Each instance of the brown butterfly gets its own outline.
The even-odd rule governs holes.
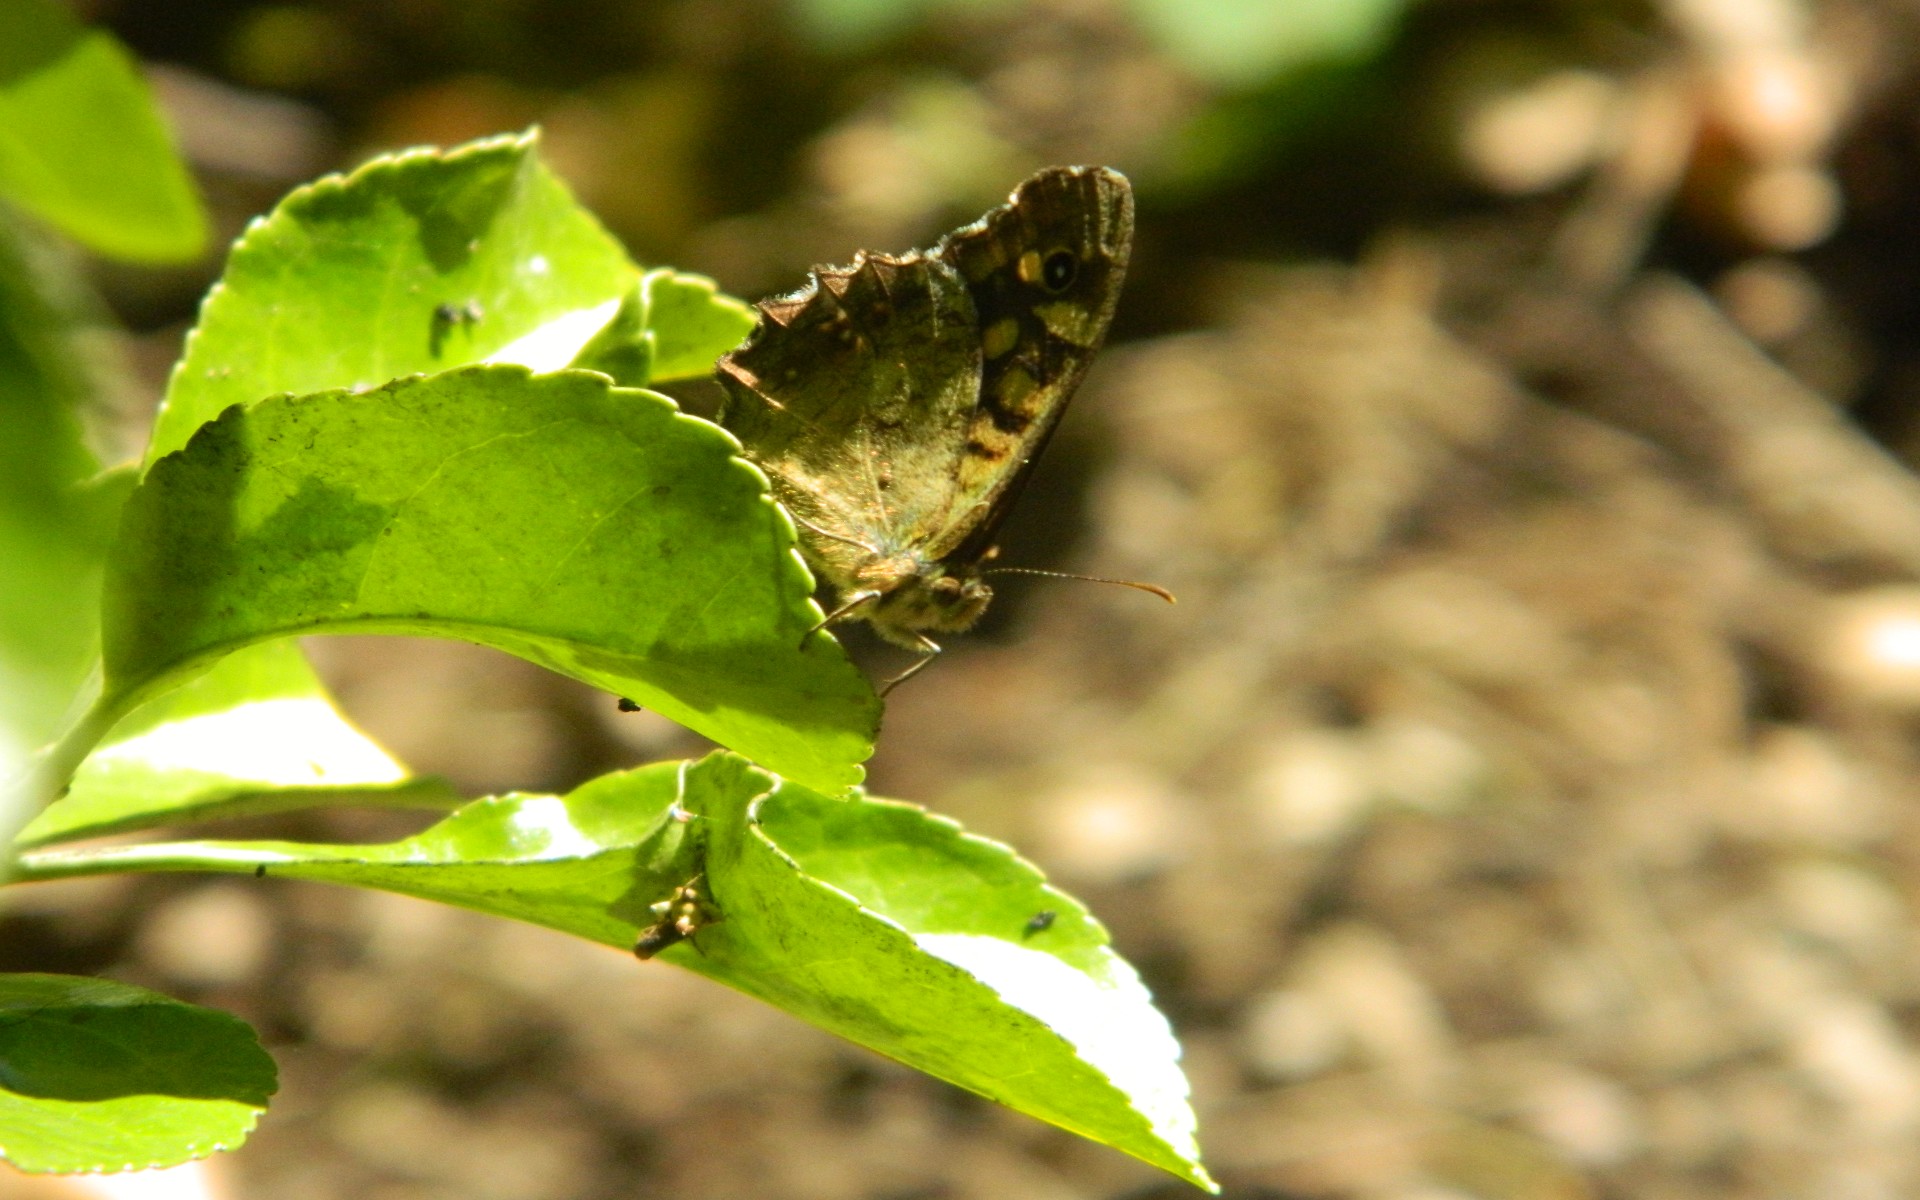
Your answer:
[[[1103,167],[1045,169],[1019,185],[1006,204],[946,236],[930,251],[895,256],[862,252],[845,268],[816,268],[806,288],[759,304],[760,322],[741,346],[718,360],[717,373],[726,395],[719,419],[768,475],[774,494],[796,520],[805,559],[836,591],[836,605],[822,623],[866,619],[886,640],[924,655],[883,693],[924,667],[941,650],[928,633],[964,631],[977,621],[993,594],[983,577],[996,552],[996,532],[1107,333],[1129,257],[1133,230],[1133,198],[1126,177]]]

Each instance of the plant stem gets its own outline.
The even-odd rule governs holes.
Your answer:
[[[72,727],[53,745],[40,752],[21,775],[4,785],[6,791],[0,797],[0,846],[11,845],[14,838],[42,809],[63,795],[80,764],[127,710],[124,697],[101,696]],[[15,865],[11,859],[0,859],[0,883],[12,881]]]

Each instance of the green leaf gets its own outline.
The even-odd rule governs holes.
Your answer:
[[[1166,146],[1150,173],[1151,189],[1166,203],[1189,203],[1245,183],[1311,145],[1333,144],[1369,135],[1358,132],[1370,122],[1400,120],[1399,101],[1380,70],[1369,64],[1328,59],[1284,73],[1260,88],[1217,95],[1197,110]]]
[[[89,394],[73,317],[53,302],[5,220],[0,223],[0,530],[0,843],[31,814],[23,783],[30,754],[58,733],[97,658],[100,573],[118,505],[132,480],[95,477],[97,462],[84,445],[75,411]]]
[[[398,377],[484,361],[512,362],[544,370],[563,368],[613,315],[637,274],[624,252],[539,160],[535,134],[489,139],[447,151],[422,149],[376,160],[347,176],[331,176],[290,193],[269,216],[253,224],[234,247],[220,283],[210,293],[172,380],[149,447],[148,464],[184,445],[195,430],[234,403],[251,404],[275,394],[377,386]]]
[[[865,798],[833,799],[778,781],[733,756],[716,755],[696,764],[663,764],[598,779],[565,797],[516,795],[477,801],[415,838],[375,847],[262,842],[194,842],[27,855],[28,879],[119,870],[249,871],[385,889],[530,921],[624,949],[660,918],[655,905],[695,879],[705,899],[705,924],[661,957],[774,1004],[838,1035],[1031,1115],[1125,1151],[1206,1188],[1176,1042],[1131,969],[1111,951],[1105,930],[1014,853],[911,805]],[[1056,914],[1044,929],[1033,924],[1042,911]]]
[[[26,1172],[113,1172],[169,1166],[241,1144],[277,1087],[275,1066],[247,1025],[231,1015],[177,1001],[145,989],[106,981],[45,974],[0,974],[0,1157]]]
[[[616,315],[583,349],[572,365],[604,372],[624,387],[711,375],[716,359],[739,343],[753,327],[757,316],[749,305],[719,293],[711,279],[659,267],[646,273],[621,305]]]
[[[876,46],[926,22],[931,12],[939,9],[986,10],[1009,7],[1008,0],[790,0],[799,31],[824,52],[846,54],[873,50]]]
[[[460,798],[443,780],[416,778],[341,716],[322,689],[295,642],[275,641],[252,646],[223,658],[204,674],[147,704],[119,723],[80,767],[66,794],[23,829],[14,845],[26,847],[192,821],[257,815],[328,805],[452,808]]]
[[[489,140],[450,152],[420,151],[378,161],[345,178],[331,178],[295,193],[240,241],[173,380],[149,453],[176,448],[221,408],[292,388],[367,384],[397,374],[486,358],[562,366],[605,319],[636,276],[624,254],[539,161],[533,136]],[[412,781],[334,713],[309,669],[289,650],[273,670],[294,673],[253,697],[237,689],[263,678],[251,665],[224,668],[187,703],[215,706],[166,713],[167,729],[122,727],[110,747],[85,766],[58,810],[39,821],[28,841],[41,842],[169,821],[309,805],[329,798],[360,803],[440,803],[446,796],[435,784]],[[655,291],[696,294],[704,303],[669,304],[644,334],[672,346],[699,347],[745,307],[715,293],[707,281],[661,271],[642,281],[649,310]],[[207,668],[209,658],[187,666],[175,664],[106,699],[44,774],[57,777],[126,706]],[[93,646],[91,591],[84,605],[47,605],[52,611],[87,616],[84,648]]]
[[[1178,1069],[1179,1045],[1132,968],[1109,948],[1107,934],[1077,901],[1045,885],[1041,872],[1003,847],[912,805],[876,800],[840,805],[793,785],[779,785],[748,814],[756,773],[733,761],[716,764],[712,800],[682,802],[712,821],[704,867],[714,901],[728,918],[699,940],[706,960],[681,950],[677,961],[872,1049],[1030,1115],[1119,1149],[1212,1191],[1213,1185],[1199,1161],[1186,1080]],[[1028,935],[1041,912],[1056,914],[1050,928]]]
[[[716,359],[739,344],[752,329],[758,316],[751,306],[718,292],[711,279],[657,268],[642,279],[641,292],[646,308],[646,323],[653,346],[651,381],[658,382],[710,376]]]
[[[0,194],[100,253],[133,260],[157,262],[190,260],[199,254],[206,239],[206,218],[134,62],[110,35],[85,29],[59,0],[0,0],[0,139]]]
[[[1261,86],[1288,72],[1327,61],[1350,62],[1369,57],[1387,44],[1409,0],[1197,0],[1130,0],[1134,16],[1176,62],[1204,80],[1223,87],[1248,88]]]
[[[106,584],[104,706],[127,708],[228,651],[266,638],[322,632],[381,632],[456,637],[495,647],[636,701],[787,775],[832,792],[857,784],[878,718],[878,700],[832,638],[805,635],[821,619],[788,522],[723,430],[680,413],[665,396],[610,387],[602,376],[577,370],[536,377],[520,366],[483,366],[399,381],[368,392],[330,392],[230,408],[180,452],[156,463],[130,500]]]

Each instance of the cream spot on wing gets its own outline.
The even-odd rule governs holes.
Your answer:
[[[1098,337],[1099,327],[1095,315],[1086,308],[1063,301],[1039,306],[1034,310],[1050,334],[1059,339],[1084,349],[1090,347]]]
[[[1023,410],[1026,402],[1037,389],[1037,380],[1022,366],[1016,364],[1009,367],[997,383],[996,394],[1004,409],[1016,412]]]
[[[1017,318],[1006,317],[987,328],[982,337],[982,354],[988,360],[997,359],[1014,348],[1019,338],[1019,324]]]

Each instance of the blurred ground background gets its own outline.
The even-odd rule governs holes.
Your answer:
[[[1133,175],[1142,205],[1136,261],[1113,337],[1007,532],[1005,562],[1149,579],[1179,593],[1176,609],[1120,588],[1010,580],[982,628],[893,697],[871,783],[1012,842],[1095,907],[1183,1037],[1209,1164],[1233,1197],[1398,1200],[1894,1198],[1920,1194],[1920,823],[1915,780],[1920,634],[1920,9],[1886,0],[1049,0],[1043,3],[862,0],[92,1],[80,6],[145,59],[228,237],[295,183],[386,149],[545,125],[551,160],[642,261],[706,272],[748,299],[797,286],[807,265],[927,243],[1048,162],[1107,162]],[[293,1200],[1161,1197],[1190,1194],[1144,1167],[915,1075],[672,968],[418,901],[276,882],[127,879],[24,889],[0,928],[6,968],[101,972],[237,1011],[264,1031],[284,1084],[258,1135],[214,1168],[225,1195]],[[348,711],[413,765],[474,791],[564,787],[614,766],[701,750],[688,734],[512,660],[452,645],[343,639],[312,646]],[[115,412],[131,450],[218,255],[190,271],[97,270],[135,366]],[[296,836],[391,837],[392,815],[281,825]],[[878,673],[900,661],[851,635]]]

